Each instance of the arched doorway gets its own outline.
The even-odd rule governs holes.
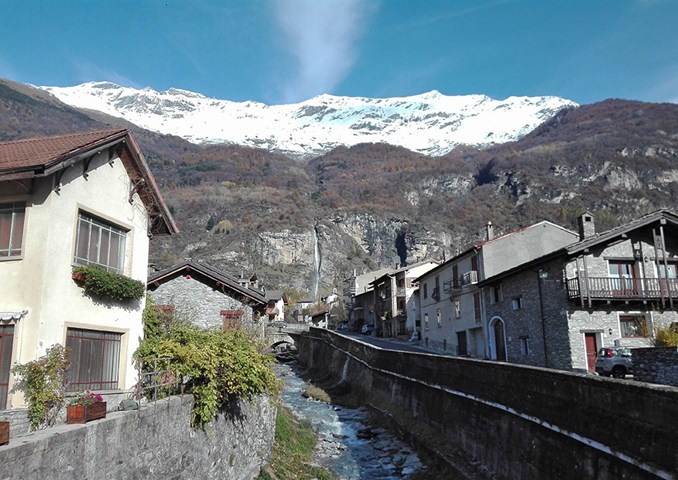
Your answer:
[[[499,361],[507,361],[505,334],[504,322],[500,317],[494,317],[490,323],[490,343],[492,359]]]

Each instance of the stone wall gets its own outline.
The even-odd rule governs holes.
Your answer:
[[[230,411],[223,413],[203,431],[192,428],[190,422],[193,403],[192,395],[174,397],[143,406],[140,410],[108,413],[106,418],[83,425],[61,425],[10,440],[10,445],[0,447],[0,479],[27,480],[43,479],[58,480],[91,478],[105,479],[198,478],[220,480],[249,480],[256,477],[269,458],[274,436],[276,409],[269,398],[257,398],[254,402],[240,401]]]
[[[651,385],[533,367],[488,361],[383,350],[329,331],[313,329],[298,339],[301,363],[307,367],[310,375],[327,378],[330,373],[335,381],[344,379],[344,388],[376,408],[389,412],[394,422],[423,441],[446,458],[464,458],[485,466],[494,478],[510,479],[575,478],[609,479],[669,478],[678,470],[675,442],[678,429],[678,388]]]
[[[254,324],[256,315],[250,306],[194,278],[188,278],[180,275],[151,289],[150,295],[155,305],[175,305],[177,319],[190,321],[192,323],[205,328],[214,327],[220,328],[223,322],[220,312],[224,310],[239,310],[243,311],[242,322],[243,326],[250,327]],[[201,274],[195,273],[196,277]]]
[[[667,385],[678,386],[678,347],[656,347],[654,348],[639,348],[633,350],[633,371],[634,379],[639,381]]]

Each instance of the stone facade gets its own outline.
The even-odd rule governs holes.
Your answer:
[[[205,328],[221,328],[223,323],[221,314],[222,310],[242,311],[242,325],[253,329],[258,323],[258,316],[251,306],[201,281],[197,275],[180,275],[159,285],[150,292],[154,305],[173,305],[175,309],[175,315],[178,320],[185,320]]]
[[[654,330],[678,321],[678,299],[673,307],[669,298],[660,299],[659,286],[663,283],[676,289],[675,270],[669,270],[668,279],[660,279],[660,271],[664,268],[662,251],[655,248],[650,226],[636,229],[630,229],[617,236],[604,237],[596,244],[597,237],[582,240],[539,262],[535,262],[489,280],[483,288],[487,315],[490,346],[501,344],[497,337],[503,334],[508,362],[553,368],[586,371],[594,370],[590,361],[601,347],[624,346],[631,348],[649,347]],[[678,250],[670,236],[666,242],[666,257],[675,268]],[[629,277],[615,276],[623,264]],[[649,291],[654,284],[658,287],[656,293]],[[630,323],[630,319],[638,319],[638,324]],[[496,302],[495,291],[501,292]],[[655,258],[659,250],[660,259]]]
[[[633,350],[633,369],[634,379],[639,381],[658,384],[678,386],[678,347],[656,347],[654,348],[639,348]]]
[[[185,478],[249,480],[255,478],[268,460],[274,437],[276,410],[272,401],[264,396],[251,401],[238,401],[230,410],[219,415],[204,431],[192,428],[190,424],[193,399],[187,396],[164,399],[135,411],[108,413],[107,418],[82,425],[62,425],[30,434],[10,441],[9,445],[0,447],[0,478],[18,480],[48,479],[61,480],[80,478],[117,479]]]

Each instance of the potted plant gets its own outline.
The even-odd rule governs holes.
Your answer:
[[[82,393],[77,394],[71,401],[67,408],[67,424],[72,424],[85,423],[89,421],[106,417],[106,403],[101,395],[88,390]]]
[[[10,423],[4,416],[0,420],[0,446],[5,445],[9,443],[9,439]]]

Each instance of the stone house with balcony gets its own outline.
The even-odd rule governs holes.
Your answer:
[[[649,346],[654,330],[678,321],[678,216],[666,210],[660,210],[603,233],[595,234],[594,216],[587,212],[579,218],[579,240],[543,256],[488,277],[481,284],[485,293],[489,331],[497,347],[497,359],[510,362],[568,370],[594,371],[596,352],[602,347],[617,345],[632,347]]]
[[[374,293],[375,329],[377,336],[390,337],[409,337],[416,329],[416,317],[407,313],[416,311],[414,304],[413,294],[416,290],[416,284],[414,280],[426,272],[436,267],[439,263],[431,261],[424,261],[413,265],[399,268],[375,278],[371,283]]]
[[[578,237],[575,233],[547,221],[543,221],[508,234],[495,237],[492,225],[487,224],[485,241],[476,244],[418,278],[421,325],[421,337],[423,345],[465,356],[496,359],[502,347],[495,344],[493,334],[488,334],[489,320],[486,315],[486,300],[479,285],[485,278],[497,275],[529,260],[543,255],[575,241]],[[501,292],[492,292],[492,296],[501,295]]]
[[[205,263],[188,260],[151,274],[148,279],[147,287],[155,306],[166,312],[171,312],[177,319],[188,322],[204,328],[240,328],[263,337],[263,326],[259,319],[266,314],[267,302],[263,293],[259,290],[243,284],[239,279]]]
[[[21,393],[11,394],[12,382],[10,367],[15,363],[26,363],[40,357],[55,343],[71,349],[71,364],[68,389],[73,391],[91,389],[106,393],[130,391],[137,380],[131,357],[143,335],[142,315],[144,298],[124,302],[89,296],[72,278],[73,266],[92,265],[146,283],[150,239],[153,235],[172,234],[178,231],[143,156],[130,132],[124,128],[0,143],[0,409],[22,407],[24,403]]]

